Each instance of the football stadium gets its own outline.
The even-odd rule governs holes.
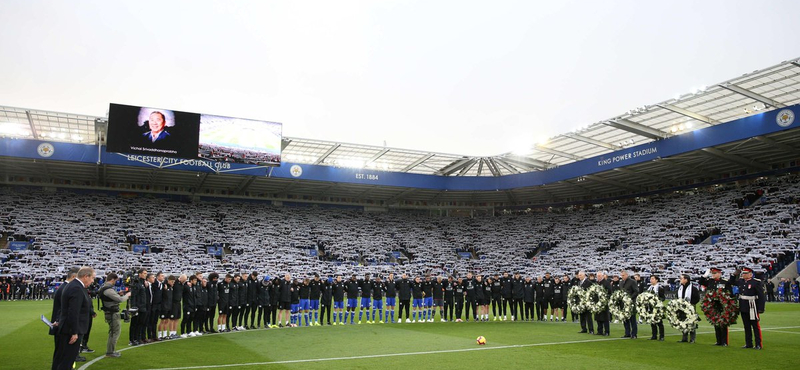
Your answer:
[[[642,103],[630,94],[622,104],[637,106],[572,126],[550,121],[547,135],[523,135],[496,154],[451,154],[448,140],[423,132],[415,133],[428,150],[374,143],[344,118],[314,111],[316,100],[300,116],[320,119],[319,136],[299,137],[291,119],[202,104],[109,92],[104,114],[65,113],[51,106],[85,107],[79,97],[25,99],[38,108],[20,104],[1,86],[0,118],[0,369],[350,369],[467,368],[560,369],[661,369],[788,368],[800,364],[796,353],[800,335],[800,67],[796,53],[753,69],[732,57],[725,61],[738,72],[686,91]],[[672,71],[657,68],[614,87],[636,92],[657,84]],[[255,11],[248,2],[212,7],[221,19]],[[118,8],[120,20],[174,16],[172,5],[156,14]],[[238,92],[209,80],[202,83],[221,101],[255,92]],[[224,60],[233,68],[248,69],[246,48],[231,47],[240,53]],[[191,61],[167,53],[162,59],[180,61],[155,78],[190,67]],[[371,8],[353,19],[379,19],[374,6],[347,4],[347,10]],[[323,126],[336,124],[344,136],[329,137]],[[38,5],[14,5],[18,14],[32,14]],[[74,91],[94,89],[72,76]],[[307,34],[324,39],[324,29],[311,28]],[[592,102],[572,101],[564,112]],[[268,9],[283,17],[296,9]],[[285,91],[281,84],[253,89]],[[491,122],[500,133],[504,122]]]

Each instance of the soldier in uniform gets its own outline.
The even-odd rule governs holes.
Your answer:
[[[721,277],[722,271],[717,268],[711,268],[709,271],[712,277],[711,279],[704,278],[700,284],[706,286],[706,290],[709,291],[717,289],[721,289],[732,295],[732,284],[730,280],[723,280]],[[720,346],[728,346],[728,326],[715,326],[716,340],[715,345]]]
[[[741,277],[737,282],[739,289],[739,302],[740,312],[745,331],[745,345],[741,348],[754,348],[758,350],[762,349],[762,338],[760,324],[760,314],[764,312],[765,306],[765,296],[763,284],[760,280],[753,277],[753,270],[744,266],[742,269]],[[755,348],[753,345],[753,333],[755,333]]]

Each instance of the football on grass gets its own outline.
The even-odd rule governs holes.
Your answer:
[[[485,345],[486,344],[486,340],[485,337],[481,336],[479,336],[476,340],[477,344],[481,345]]]

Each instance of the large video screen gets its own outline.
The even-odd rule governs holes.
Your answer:
[[[281,161],[282,124],[274,122],[249,120],[236,118],[207,115],[201,115],[198,154],[199,158],[228,162],[263,165],[279,165]]]
[[[107,137],[107,151],[131,154],[143,154],[190,159],[198,158],[217,161],[259,165],[281,165],[282,124],[276,122],[260,121],[155,108],[115,104],[110,104]]]

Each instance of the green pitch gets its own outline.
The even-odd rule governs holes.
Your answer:
[[[76,368],[96,369],[207,369],[214,368],[237,369],[409,369],[429,368],[442,369],[500,368],[513,369],[662,369],[793,368],[800,364],[796,349],[800,340],[800,303],[768,304],[762,323],[765,350],[760,351],[739,349],[745,343],[741,323],[731,328],[729,348],[712,346],[714,339],[713,328],[706,322],[701,323],[696,344],[677,343],[681,336],[667,324],[666,342],[650,341],[650,325],[639,325],[639,340],[621,339],[623,328],[621,324],[611,324],[611,337],[580,334],[578,323],[501,322],[473,323],[373,324],[272,329],[220,334],[150,344],[127,349],[128,325],[124,324],[118,347],[122,358],[103,358],[108,327],[101,317],[95,318],[89,345],[98,352],[85,355],[90,363],[78,363]],[[0,302],[0,369],[45,369],[50,367],[54,341],[39,320],[41,314],[50,315],[52,301],[32,302]],[[481,335],[487,338],[487,346],[478,346],[474,340]]]

